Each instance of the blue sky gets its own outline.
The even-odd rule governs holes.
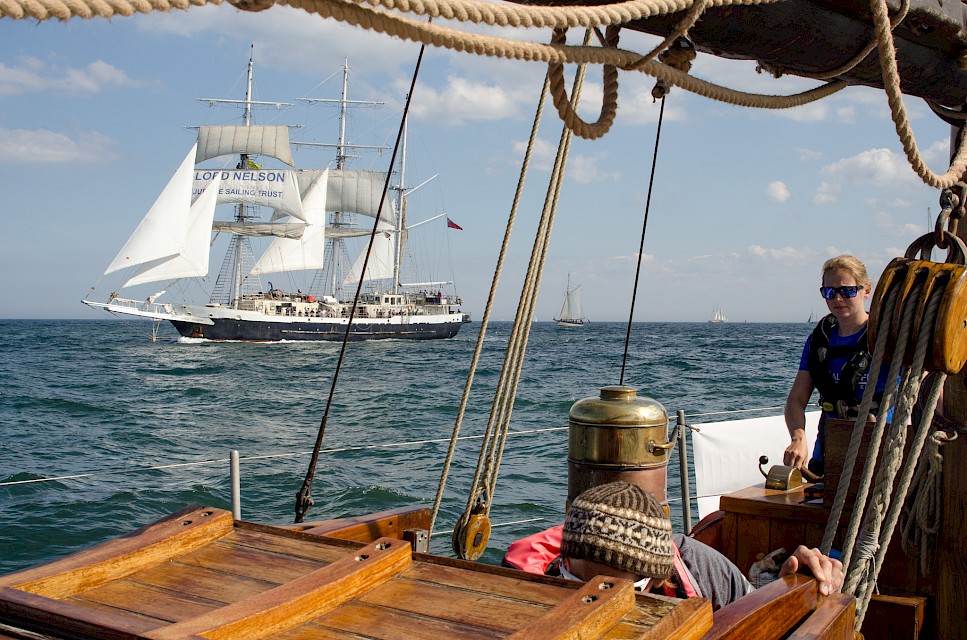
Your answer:
[[[353,99],[387,101],[387,106],[357,115],[354,132],[362,143],[392,143],[419,45],[351,28],[282,6],[260,14],[240,13],[226,4],[163,15],[61,23],[0,20],[0,168],[5,224],[0,255],[0,318],[103,318],[78,302],[93,284],[103,300],[102,273],[194,142],[186,126],[237,122],[238,110],[213,109],[194,98],[242,98],[249,46],[255,44],[255,99],[293,101],[299,97],[338,97],[342,60],[350,60]],[[849,251],[867,262],[873,278],[919,234],[938,211],[938,192],[923,185],[905,162],[882,91],[852,87],[816,104],[781,112],[735,108],[675,89],[668,95],[635,318],[641,321],[704,321],[721,305],[731,321],[801,321],[826,309],[817,292],[820,264],[828,257]],[[458,292],[478,319],[482,313],[546,67],[428,49],[413,100],[408,174],[415,180],[440,174],[424,191],[429,214],[444,211],[465,230],[447,234]],[[594,321],[627,319],[658,114],[650,95],[653,79],[622,72],[617,124],[602,140],[574,140],[538,303],[537,320],[549,320],[559,309],[568,274],[583,285],[584,313]],[[512,319],[561,126],[550,110],[543,119],[537,156],[530,172],[495,311],[495,319]],[[793,93],[815,82],[756,74],[754,64],[699,57],[691,73],[730,87],[775,94]],[[934,171],[946,170],[949,129],[920,100],[906,100],[919,145]],[[282,112],[258,111],[262,124],[304,124],[294,138],[335,141],[335,111],[297,106]],[[590,70],[580,112],[594,120],[601,101],[600,69]],[[653,39],[625,32],[621,46],[647,52]],[[324,166],[332,151],[312,151],[316,156],[299,165]],[[549,34],[535,31],[527,36],[543,43]]]

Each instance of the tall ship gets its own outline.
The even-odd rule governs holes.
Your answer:
[[[245,101],[208,99],[204,102],[238,104],[244,109],[242,125],[198,127],[197,140],[147,214],[106,270],[105,275],[124,270],[127,275],[119,289],[152,284],[157,292],[138,300],[114,292],[103,302],[85,298],[86,305],[120,315],[152,319],[155,331],[166,320],[184,337],[222,341],[341,340],[361,340],[387,338],[423,340],[453,338],[470,319],[448,281],[429,278],[419,282],[403,283],[407,239],[415,228],[435,222],[459,229],[444,213],[407,225],[407,197],[413,190],[405,186],[405,121],[398,173],[350,169],[347,164],[357,146],[345,141],[347,107],[370,103],[348,100],[349,63],[343,65],[342,95],[339,100],[303,99],[308,102],[338,103],[340,110],[339,144],[289,142],[289,127],[252,124],[253,107],[287,105],[252,100],[253,57],[249,56]],[[212,245],[221,233],[229,236],[226,254],[206,302],[168,301],[164,294],[190,280],[207,280]],[[296,169],[292,148],[303,146],[336,146],[335,166],[324,169]],[[300,274],[306,287],[276,287],[269,278],[279,281]],[[367,239],[353,261],[346,242],[353,238]],[[272,239],[258,257],[251,238]],[[229,220],[216,216],[227,208]]]
[[[728,321],[723,308],[720,306],[714,308],[712,315],[708,322],[711,323],[724,323]]]

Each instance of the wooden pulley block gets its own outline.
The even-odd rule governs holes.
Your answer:
[[[884,356],[884,363],[893,359],[901,322],[910,305],[916,305],[912,329],[908,338],[911,348],[904,349],[904,364],[911,365],[915,348],[922,331],[933,331],[933,340],[924,361],[924,370],[952,374],[959,373],[967,362],[967,269],[962,265],[905,258],[895,258],[887,267],[877,284],[871,305],[868,333],[870,349],[874,348],[879,330],[889,330]],[[940,295],[941,299],[933,327],[924,326],[924,318],[928,302],[935,295]],[[884,306],[893,291],[898,299],[890,317],[886,317]]]
[[[490,519],[485,514],[472,514],[464,527],[459,527],[454,531],[453,540],[454,550],[460,558],[473,561],[477,560],[485,552],[489,539],[491,528]]]

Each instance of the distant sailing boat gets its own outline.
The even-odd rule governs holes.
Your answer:
[[[726,316],[722,307],[715,307],[713,310],[713,314],[711,318],[708,322],[711,323],[724,323],[728,321]]]
[[[570,286],[570,279],[568,274],[568,281],[564,301],[558,317],[554,319],[560,327],[583,327],[588,320],[582,316],[580,288],[581,290],[581,285],[577,285],[573,290]]]
[[[814,310],[811,308],[810,314],[808,319],[807,322],[808,324],[812,325],[816,324],[817,320]]]

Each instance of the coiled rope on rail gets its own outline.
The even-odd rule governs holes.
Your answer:
[[[929,437],[909,490],[907,499],[901,515],[901,544],[904,551],[910,557],[920,557],[920,574],[928,577],[932,572],[932,560],[937,544],[937,537],[942,521],[942,490],[943,456],[941,449],[943,445],[956,439],[958,434],[936,429]]]

